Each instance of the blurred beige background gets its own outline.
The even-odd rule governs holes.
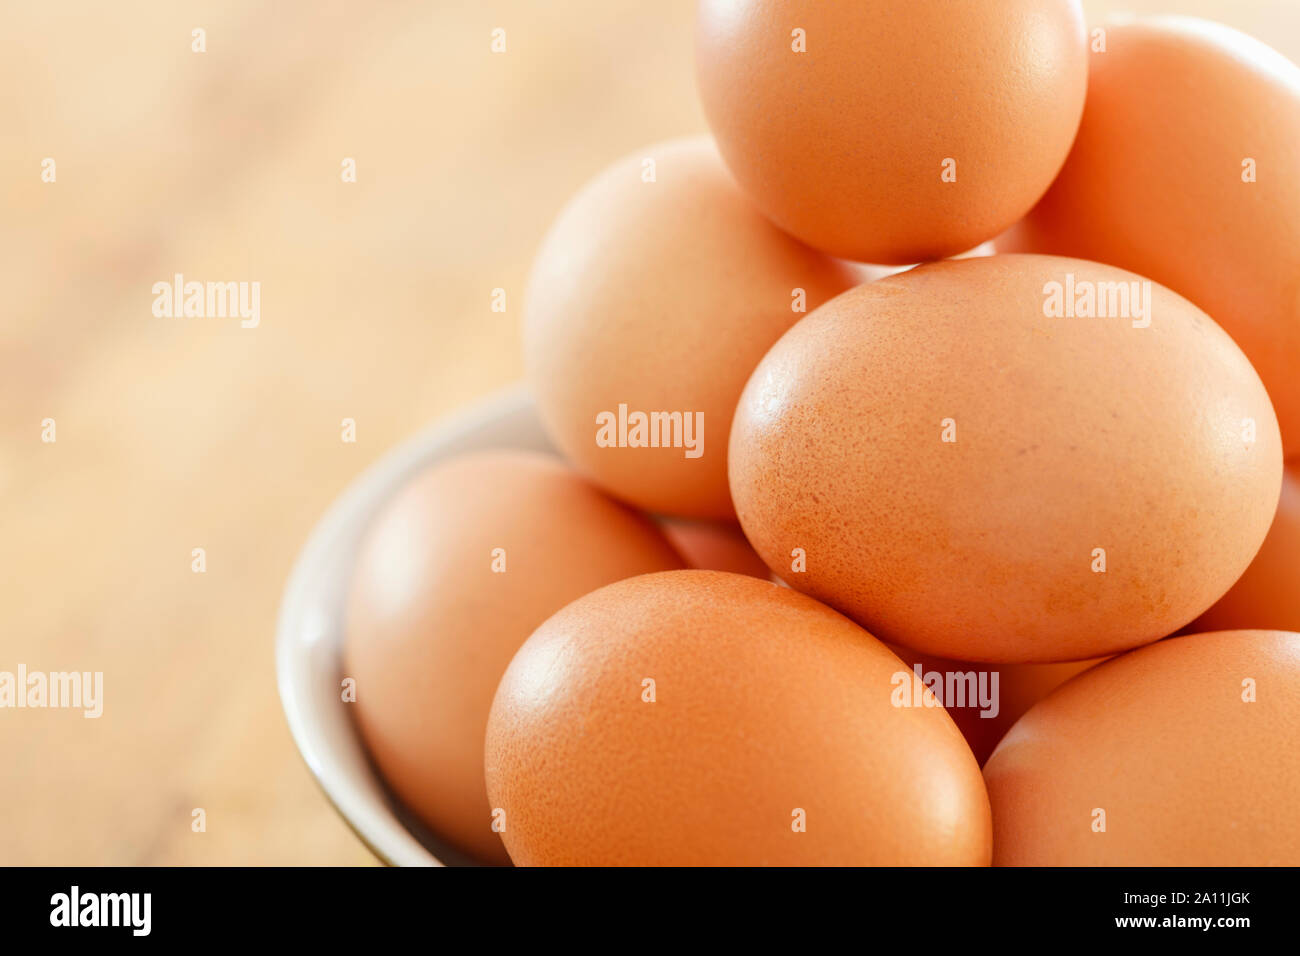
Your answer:
[[[428,421],[519,377],[518,319],[529,258],[549,220],[570,193],[609,161],[647,142],[705,129],[692,84],[692,0],[435,0],[362,4],[337,1],[50,3],[8,4],[0,46],[0,85],[6,92],[0,137],[0,543],[0,669],[104,671],[105,711],[97,721],[68,710],[0,710],[0,864],[359,864],[373,861],[320,795],[291,743],[275,689],[272,642],[279,595],[297,551],[324,508],[363,468]],[[1300,4],[1293,0],[1093,0],[1089,14],[1135,9],[1208,15],[1254,33],[1300,61]],[[236,319],[154,318],[152,284],[180,272],[196,280],[260,281],[261,326],[243,330]],[[507,29],[507,54],[488,52],[493,27]],[[358,183],[340,182],[343,157],[356,158]],[[490,311],[493,288],[507,289],[507,313]],[[341,442],[341,419],[356,419],[357,443]],[[191,572],[191,549],[206,549],[207,573]],[[57,161],[57,183],[40,182],[43,158]],[[207,53],[191,53],[193,28],[206,29]],[[44,418],[56,419],[57,442],[40,441]],[[206,810],[207,832],[191,832],[191,811]]]

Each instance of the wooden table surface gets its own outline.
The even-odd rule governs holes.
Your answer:
[[[276,693],[272,645],[277,605],[294,556],[326,506],[362,469],[430,420],[520,377],[519,308],[530,255],[563,199],[608,162],[646,143],[705,129],[693,86],[690,0],[437,0],[433,2],[132,2],[9,4],[0,38],[0,87],[6,90],[0,134],[0,538],[0,671],[103,671],[104,711],[98,720],[67,710],[0,710],[0,864],[361,864],[373,861],[321,796],[291,742]],[[155,318],[153,284],[179,273],[190,279],[261,282],[261,324],[243,329],[236,318]],[[1136,7],[1210,15],[1251,31],[1300,60],[1300,5],[1291,0],[1092,2],[1091,11]],[[490,53],[492,28],[506,28],[507,53]],[[343,158],[356,159],[357,183],[341,181]],[[341,441],[342,419],[356,420],[356,443]],[[506,289],[507,312],[491,311],[493,289]],[[194,28],[206,30],[206,53],[192,52]],[[205,549],[206,572],[192,571],[192,549]],[[191,830],[193,809],[206,811],[206,832]],[[55,182],[40,179],[45,158],[55,160]],[[43,420],[54,419],[56,442],[42,441]]]

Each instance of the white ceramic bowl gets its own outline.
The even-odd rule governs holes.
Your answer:
[[[520,386],[494,395],[419,433],[363,473],[330,508],[313,530],[291,573],[281,605],[276,638],[276,661],[278,688],[291,733],[305,761],[333,805],[358,836],[380,859],[391,865],[441,865],[473,862],[429,833],[388,792],[368,758],[342,697],[341,665],[343,605],[360,536],[381,505],[414,473],[441,459],[471,450],[504,447],[552,452],[527,393]]]

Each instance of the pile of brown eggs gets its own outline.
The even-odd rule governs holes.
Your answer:
[[[367,533],[349,596],[345,675],[356,679],[356,723],[390,789],[438,835],[484,862],[526,864],[1300,865],[1300,476],[1283,462],[1300,454],[1300,69],[1263,44],[1220,25],[1187,18],[1127,19],[1086,26],[1077,0],[700,1],[697,40],[698,82],[713,136],[650,146],[608,167],[569,202],[539,249],[526,295],[525,352],[531,393],[560,459],[508,449],[467,455],[427,469],[390,502]]]

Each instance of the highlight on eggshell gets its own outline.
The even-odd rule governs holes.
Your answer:
[[[856,272],[859,279],[859,283],[877,280],[908,271],[923,263],[918,262],[901,265],[884,265],[865,263],[848,263]],[[998,252],[993,241],[986,241],[968,251],[949,257],[955,259],[974,258],[994,255]]]

